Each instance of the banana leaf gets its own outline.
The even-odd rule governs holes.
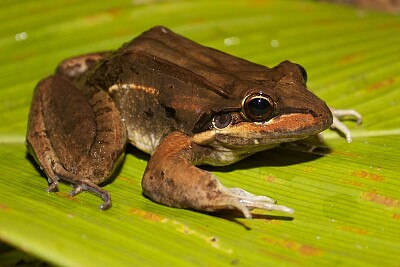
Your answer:
[[[87,1],[80,0],[68,1],[18,1],[4,0],[0,4],[0,240],[0,266],[35,264],[35,258],[52,265],[67,266],[297,266],[398,266],[400,259],[400,152],[400,16],[315,1],[147,1],[143,0]],[[34,87],[39,80],[51,74],[62,59],[80,54],[115,49],[154,25],[163,25],[200,43],[267,66],[273,66],[286,59],[302,64],[308,72],[309,88],[332,107],[343,109],[355,109],[363,115],[363,125],[355,125],[354,120],[345,123],[353,132],[353,142],[349,144],[336,132],[325,131],[325,146],[310,152],[291,146],[263,152],[226,167],[208,167],[226,186],[243,188],[258,195],[267,195],[296,210],[293,215],[255,210],[251,220],[244,219],[239,213],[229,212],[211,214],[167,207],[153,202],[142,195],[140,181],[149,156],[132,147],[128,148],[123,165],[115,179],[104,187],[113,196],[113,207],[107,211],[98,210],[99,198],[89,193],[83,193],[75,197],[68,196],[69,185],[62,184],[58,193],[46,193],[47,182],[27,153],[24,143],[29,106]]]

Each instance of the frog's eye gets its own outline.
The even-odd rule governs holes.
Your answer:
[[[259,94],[251,94],[246,97],[243,101],[242,110],[244,116],[252,121],[260,122],[265,121],[271,116],[275,109],[275,105],[273,101],[270,96],[261,93]]]
[[[215,127],[213,128],[222,129],[230,125],[232,121],[232,117],[231,114],[227,113],[223,114],[219,114],[214,117],[212,121],[212,125]]]
[[[303,79],[306,84],[308,77],[308,76],[306,71],[304,67],[299,64],[296,64],[298,67],[302,75]]]

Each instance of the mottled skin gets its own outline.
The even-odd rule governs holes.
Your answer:
[[[269,149],[282,143],[298,140],[318,133],[331,126],[333,118],[331,112],[324,102],[307,90],[305,72],[300,66],[286,61],[271,69],[197,44],[162,27],[155,27],[144,33],[114,52],[90,54],[65,60],[59,66],[55,74],[41,81],[36,88],[29,116],[26,146],[46,173],[50,185],[47,191],[56,191],[59,179],[75,185],[71,193],[75,195],[83,190],[88,190],[100,195],[104,201],[101,209],[107,209],[112,205],[109,193],[97,185],[109,178],[124,152],[125,144],[129,143],[152,155],[142,179],[143,192],[155,201],[169,206],[208,211],[227,209],[238,209],[248,218],[253,207],[292,213],[292,209],[274,204],[272,199],[262,196],[255,196],[239,188],[225,188],[214,175],[194,166],[200,164],[223,165],[232,163],[259,151]],[[259,100],[263,109],[248,107]]]

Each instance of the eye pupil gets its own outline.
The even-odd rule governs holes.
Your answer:
[[[268,113],[269,113],[272,107],[268,100],[267,100],[263,98],[258,98],[258,97],[251,100],[250,99],[248,106],[251,113],[256,116],[263,116]]]
[[[253,94],[248,96],[244,99],[243,108],[242,107],[244,116],[253,121],[261,122],[262,121],[266,121],[273,113],[275,108],[274,103],[270,97],[266,95],[262,94]]]

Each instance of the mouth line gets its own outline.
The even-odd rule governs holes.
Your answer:
[[[272,147],[281,143],[291,142],[303,139],[309,136],[315,135],[330,127],[332,120],[329,116],[315,116],[309,113],[293,113],[278,116],[266,122],[262,123],[244,122],[232,125],[222,129],[215,129],[199,133],[193,136],[193,141],[200,145],[205,145],[213,143],[217,143],[221,146],[228,147]]]
[[[302,139],[312,135],[318,134],[329,127],[331,123],[328,118],[319,117],[309,113],[293,113],[276,117],[265,123],[240,123],[217,131],[216,135],[217,139],[221,140],[230,138],[237,139],[248,139],[250,143],[254,143],[255,139],[259,140],[259,143],[275,143],[288,142]]]
[[[304,108],[300,108],[286,107],[281,110],[282,115],[280,116],[295,114],[310,114],[314,117],[318,117],[317,113],[313,110]]]

